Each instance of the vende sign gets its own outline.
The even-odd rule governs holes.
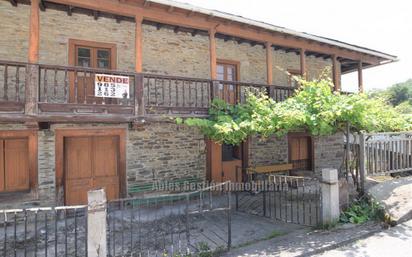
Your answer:
[[[110,75],[104,74],[95,74],[95,97],[120,98],[129,98],[129,77],[125,76]]]

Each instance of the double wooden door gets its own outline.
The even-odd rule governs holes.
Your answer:
[[[10,138],[8,139],[0,139],[0,192],[9,192],[22,191],[29,190],[30,186],[29,171],[29,163],[28,138]]]
[[[119,198],[119,141],[118,136],[85,136],[83,137],[68,137],[64,139],[65,163],[65,203],[68,205],[87,204],[87,193],[89,190],[103,188],[105,189],[108,200]]]

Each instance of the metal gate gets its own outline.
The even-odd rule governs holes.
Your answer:
[[[107,231],[108,238],[107,242],[108,256],[188,256],[199,253],[210,253],[230,248],[231,244],[231,225],[230,202],[231,194],[225,188],[229,183],[223,183],[218,185],[192,192],[125,199],[121,199],[108,202]]]
[[[313,178],[290,176],[272,175],[266,180],[251,182],[250,190],[235,192],[235,210],[261,216],[289,223],[312,226],[316,226],[320,223],[321,199],[320,183],[317,179]]]

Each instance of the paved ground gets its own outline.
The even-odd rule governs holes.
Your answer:
[[[381,225],[374,223],[370,223],[358,226],[348,225],[341,226],[329,231],[318,231],[308,228],[291,232],[286,235],[273,238],[269,240],[261,241],[257,243],[234,249],[225,255],[227,257],[243,256],[252,257],[272,257],[279,256],[283,257],[302,256],[320,253],[320,252],[331,249],[334,245],[342,243],[355,238],[363,237],[373,232],[381,231]]]
[[[385,207],[386,212],[389,214],[394,221],[401,222],[408,220],[412,218],[412,176],[407,177],[402,177],[390,180],[385,181],[374,186],[368,189],[368,193]]]
[[[322,257],[337,257],[341,256],[350,257],[354,256],[371,257],[385,257],[389,256],[404,257],[408,257],[412,255],[412,219],[402,224],[397,225],[397,226],[373,235],[365,239],[356,242],[347,246],[345,246],[329,251],[323,253],[315,256]]]

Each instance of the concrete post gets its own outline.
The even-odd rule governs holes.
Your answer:
[[[321,194],[322,192],[322,206],[321,219],[323,224],[329,224],[338,221],[340,213],[339,208],[339,190],[338,177],[338,173],[336,169],[322,169]]]
[[[104,189],[88,191],[88,236],[88,249],[87,249],[89,257],[106,257],[107,255],[106,222],[106,195]]]

